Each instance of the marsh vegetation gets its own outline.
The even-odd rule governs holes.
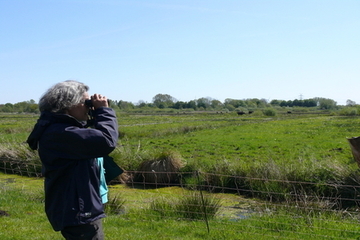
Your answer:
[[[249,226],[268,229],[268,234],[273,235],[273,229],[281,229],[285,231],[305,231],[304,226],[310,222],[312,227],[318,225],[316,236],[325,228],[341,228],[341,220],[349,226],[350,232],[359,230],[356,225],[358,204],[359,168],[352,155],[347,138],[360,135],[360,119],[356,116],[334,114],[327,111],[322,113],[294,113],[278,112],[273,116],[265,115],[262,111],[240,116],[233,112],[229,113],[206,112],[186,114],[182,113],[140,114],[118,113],[120,137],[118,146],[111,155],[120,166],[125,169],[128,175],[122,182],[127,184],[114,183],[111,189],[113,193],[108,209],[110,222],[114,220],[118,224],[127,225],[138,217],[147,219],[143,224],[158,224],[165,219],[175,229],[184,224],[176,224],[176,219],[195,219],[203,217],[203,204],[199,204],[199,190],[204,191],[209,209],[210,222],[213,226],[222,221],[218,217],[224,204],[223,197],[213,199],[217,194],[234,195],[248,200],[235,200],[240,201],[256,200],[246,208],[256,220],[252,217],[242,220],[242,229],[249,224],[245,234],[252,235],[256,231]],[[40,169],[40,163],[35,153],[29,150],[24,142],[28,133],[37,119],[37,115],[5,115],[0,117],[0,150],[1,166],[27,176],[37,176]],[[129,194],[131,188],[136,192],[169,191],[166,197],[151,197],[145,204]],[[295,216],[305,221],[304,225],[292,223]],[[198,210],[181,208],[197,205]],[[11,208],[2,205],[2,209],[8,213]],[[116,230],[114,226],[108,222],[108,229]],[[30,193],[32,200],[40,197]],[[231,225],[229,230],[240,227]],[[156,184],[144,184],[147,180]],[[150,226],[143,226],[151,232]],[[14,191],[7,188],[1,191]],[[217,228],[222,229],[223,222]],[[117,193],[126,192],[125,196]],[[221,231],[216,236],[221,238]],[[204,232],[204,224],[200,223]],[[340,236],[335,231],[334,236]],[[198,204],[191,204],[195,200]],[[233,229],[236,234],[238,230]]]

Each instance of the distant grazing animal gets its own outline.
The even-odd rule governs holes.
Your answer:
[[[10,214],[5,211],[1,210],[0,211],[0,216],[10,216]]]
[[[251,114],[255,111],[250,111],[247,113]]]
[[[287,111],[288,114],[291,114],[293,112],[291,111]]]
[[[246,113],[243,111],[237,111],[237,114],[240,115],[244,115]]]

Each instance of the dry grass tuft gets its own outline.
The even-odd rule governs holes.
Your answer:
[[[27,176],[39,176],[41,173],[41,163],[36,151],[32,151],[27,145],[28,144],[22,143],[13,142],[11,143],[0,143],[0,170],[6,173],[17,174]]]
[[[151,160],[147,160],[141,163],[138,170],[134,177],[134,182],[142,182],[158,184],[162,184],[179,183],[179,171],[184,165],[183,159],[179,153],[172,151],[164,151],[157,155]]]

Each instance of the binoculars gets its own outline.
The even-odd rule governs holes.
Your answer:
[[[91,99],[86,99],[84,104],[88,107],[90,108],[93,107],[93,104]],[[107,100],[109,107],[110,105],[110,100],[109,99]]]

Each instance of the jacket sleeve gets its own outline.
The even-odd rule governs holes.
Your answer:
[[[47,137],[41,140],[46,141],[52,141],[52,144],[47,143],[47,150],[51,152],[51,155],[56,154],[59,158],[74,159],[85,159],[105,156],[112,152],[115,148],[118,140],[118,125],[115,113],[111,108],[100,108],[95,111],[94,115],[95,121],[94,128],[83,128],[76,126],[68,126],[62,130],[56,129],[54,131],[50,131]],[[58,127],[61,129],[61,126]]]
[[[116,115],[113,109],[109,108],[99,108],[94,112],[95,116],[94,128],[102,132],[104,136],[108,141],[108,145],[114,147],[115,149],[118,139],[118,124],[117,120]]]

